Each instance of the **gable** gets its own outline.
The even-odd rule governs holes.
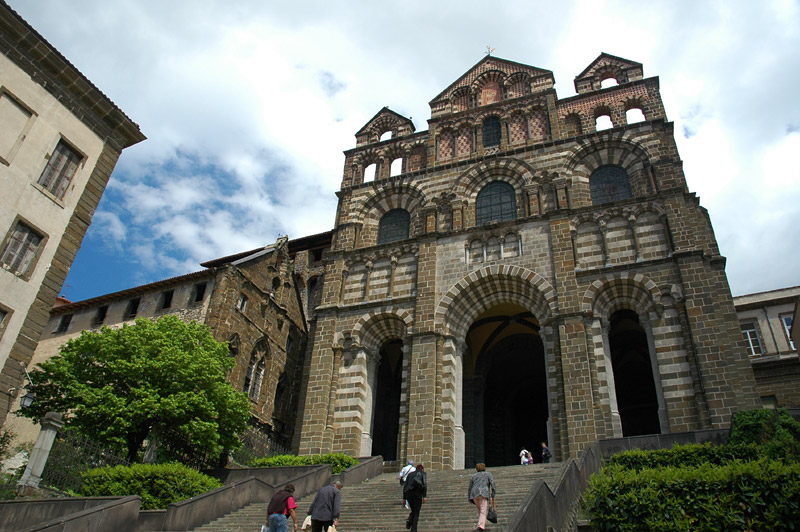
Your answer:
[[[486,56],[433,99],[430,103],[433,117],[451,111],[453,104],[463,98],[468,97],[476,105],[481,105],[480,98],[480,93],[483,88],[492,83],[491,92],[498,91],[506,94],[510,86],[515,85],[519,86],[526,94],[552,88],[555,82],[551,71],[491,56]],[[464,105],[457,105],[455,111],[461,110]]]
[[[606,53],[601,53],[598,57],[577,76],[574,81],[576,92],[580,94],[600,89],[600,84],[604,79],[613,78],[617,80],[617,83],[621,84],[640,79],[643,77],[643,67],[641,63],[636,62]]]

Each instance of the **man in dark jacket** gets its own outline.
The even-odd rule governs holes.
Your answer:
[[[404,499],[407,500],[410,506],[411,512],[406,522],[406,528],[411,530],[411,532],[417,532],[417,527],[422,504],[426,502],[427,492],[427,479],[424,470],[424,466],[421,464],[416,467],[416,470],[410,473],[407,478],[404,487]]]
[[[340,491],[342,484],[338,479],[331,484],[320,489],[316,495],[308,512],[312,520],[312,532],[327,532],[331,525],[338,527],[338,521],[340,510],[341,493]]]

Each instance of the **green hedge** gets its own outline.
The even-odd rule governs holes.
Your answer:
[[[698,467],[705,464],[724,465],[734,461],[752,461],[760,459],[763,455],[760,447],[754,444],[726,445],[717,446],[708,444],[675,445],[673,448],[647,451],[641,450],[633,450],[613,455],[605,464],[609,466],[618,466],[624,469],[637,470],[670,467]]]
[[[136,464],[132,466],[121,466],[92,469],[82,473],[83,484],[82,491],[84,496],[116,496],[139,495],[142,499],[142,509],[165,509],[170,503],[181,501],[222,486],[218,480],[178,463],[167,463],[165,464]]]
[[[740,412],[733,417],[729,444],[753,444],[761,447],[765,455],[775,460],[797,460],[800,455],[800,422],[794,420],[785,409],[769,410],[763,409]]]
[[[278,455],[266,458],[258,459],[251,463],[251,467],[275,467],[305,465],[311,465],[330,464],[332,467],[332,473],[337,474],[348,468],[358,464],[356,459],[341,453],[331,453],[322,455],[307,455],[303,456],[289,455]]]
[[[744,530],[800,530],[800,463],[788,464],[767,459],[752,462],[733,462],[723,466],[705,465],[697,468],[625,469],[621,464],[605,468],[591,479],[584,501],[585,507],[591,517],[591,524],[596,532],[646,530],[650,532]]]

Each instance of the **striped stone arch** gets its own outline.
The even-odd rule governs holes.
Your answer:
[[[352,336],[356,338],[359,345],[371,350],[377,351],[387,340],[398,339],[402,340],[412,331],[413,319],[410,312],[405,309],[392,306],[386,306],[371,311],[360,318],[352,330]]]
[[[506,73],[499,70],[490,70],[483,73],[479,76],[470,84],[473,91],[480,91],[487,83],[496,82],[502,87],[504,82],[507,77]]]
[[[413,216],[416,209],[428,203],[427,198],[423,192],[409,183],[384,184],[378,191],[365,197],[360,201],[361,205],[355,205],[353,211],[357,213],[357,219],[366,221],[371,218],[378,219],[384,214],[392,209],[401,208],[408,210]]]
[[[541,325],[548,322],[557,310],[556,293],[548,281],[535,272],[522,267],[505,265],[493,265],[474,271],[460,280],[443,295],[437,306],[434,317],[434,326],[444,334],[464,339],[470,326],[480,314],[493,306],[504,303],[515,303],[531,311]]]
[[[581,301],[581,311],[587,315],[592,315],[597,318],[608,319],[616,310],[627,309],[633,310],[641,316],[647,315],[650,311],[657,311],[661,298],[661,293],[654,281],[642,274],[625,272],[617,275],[608,275],[594,281],[586,291]]]
[[[499,178],[514,186],[518,194],[522,191],[524,187],[534,177],[534,169],[522,160],[511,158],[505,158],[482,163],[474,166],[463,173],[458,177],[453,191],[458,198],[467,199],[474,202],[475,198],[482,187],[489,182]]]
[[[608,165],[617,165],[623,167],[628,172],[629,176],[633,176],[642,170],[645,166],[649,166],[651,158],[645,148],[622,137],[626,131],[614,132],[612,137],[606,136],[594,136],[580,141],[577,147],[569,157],[565,165],[565,174],[588,179],[592,172],[601,166]]]

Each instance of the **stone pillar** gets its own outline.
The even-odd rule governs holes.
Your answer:
[[[18,489],[21,493],[26,488],[38,488],[42,473],[47,461],[58,431],[63,425],[62,418],[62,414],[54,412],[49,412],[40,420],[41,428],[26,468],[18,485]]]
[[[375,391],[377,386],[378,368],[380,361],[380,357],[379,353],[367,353],[364,349],[355,360],[364,362],[365,372],[363,379],[365,384],[363,417],[361,421],[361,437],[360,456],[372,456],[372,431],[375,412]]]
[[[408,450],[407,454],[408,458],[420,463],[430,463],[434,457],[432,452],[435,399],[436,390],[435,385],[436,377],[435,372],[436,338],[433,333],[412,336],[412,355],[410,372],[409,407]]]
[[[569,455],[576,459],[580,452],[597,439],[595,420],[595,400],[591,384],[592,378],[592,373],[595,369],[586,355],[586,333],[582,317],[576,316],[571,316],[564,319],[559,326],[559,338],[561,346],[561,354],[564,377],[565,411],[568,427],[570,427],[569,442],[570,446]],[[562,459],[568,458],[564,455]]]
[[[398,423],[398,459],[404,463],[408,460],[407,450],[408,438],[409,410],[410,359],[411,355],[411,340],[407,337],[403,338],[401,372],[401,394],[400,409]]]
[[[628,216],[628,222],[632,235],[634,246],[635,256],[635,260],[639,261],[641,257],[640,247],[641,248],[639,237],[636,230],[636,217],[633,213]]]

